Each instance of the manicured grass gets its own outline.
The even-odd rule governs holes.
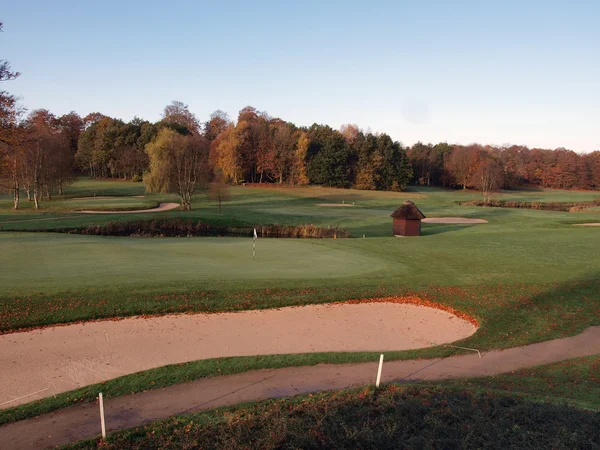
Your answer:
[[[106,440],[96,439],[82,442],[65,448],[78,449],[101,449],[248,448],[497,448],[595,448],[600,439],[600,414],[553,403],[543,404],[496,393],[482,394],[462,389],[428,386],[404,386],[390,385],[379,389],[367,388],[294,397],[290,399],[266,401],[186,416],[176,417],[141,427],[109,434]]]
[[[256,260],[252,260],[252,240],[239,238],[124,238],[17,232],[0,233],[0,265],[3,279],[0,288],[0,331],[74,321],[141,314],[230,311],[411,294],[448,305],[479,318],[482,328],[463,344],[484,349],[505,348],[575,334],[587,326],[600,324],[600,229],[570,226],[581,221],[600,221],[600,212],[583,214],[496,208],[460,207],[455,202],[481,198],[479,193],[415,187],[405,194],[316,188],[289,189],[236,187],[220,216],[215,205],[200,194],[191,212],[173,211],[160,213],[161,217],[184,217],[232,226],[275,223],[286,225],[311,224],[349,228],[357,238],[328,240],[259,239]],[[8,196],[0,199],[0,229],[34,231],[155,217],[151,214],[80,215],[68,212],[11,211]],[[423,237],[402,239],[391,237],[391,213],[405,198],[413,199],[428,217],[451,216],[483,218],[491,223],[484,225],[445,225],[423,224]],[[235,372],[249,368],[371,360],[372,354],[330,354],[234,359],[221,362],[220,370]],[[67,190],[68,198],[93,195],[143,195],[143,185],[123,182],[81,180]],[[537,190],[502,193],[501,198],[552,201],[576,201],[596,199],[597,193]],[[179,372],[170,368],[156,376],[157,385],[215,374],[213,362],[202,361]],[[118,381],[104,392],[131,392],[148,381],[133,374],[128,381]],[[393,358],[446,356],[449,349],[430,349],[389,355]],[[48,400],[61,408],[76,398],[90,399],[96,391],[83,389],[80,394]],[[173,201],[176,197],[156,195],[133,201]],[[319,203],[353,203],[352,207],[321,207]],[[80,201],[64,199],[63,203]]]
[[[104,317],[173,312],[238,310],[413,293],[466,310],[481,319],[483,327],[478,337],[499,330],[524,343],[570,333],[596,322],[600,295],[595,281],[600,270],[600,229],[570,226],[584,217],[600,221],[600,215],[494,208],[460,207],[455,201],[479,197],[477,192],[413,187],[411,192],[395,193],[314,188],[261,188],[233,187],[231,201],[225,204],[223,216],[218,214],[216,206],[199,194],[194,211],[161,213],[161,217],[190,217],[223,224],[279,223],[296,225],[303,223],[350,228],[358,238],[330,240],[259,239],[256,260],[252,260],[250,238],[122,238],[39,233],[0,233],[0,265],[3,269],[3,282],[0,288],[0,330]],[[491,223],[483,225],[446,225],[424,224],[421,238],[391,238],[391,212],[406,198],[414,199],[427,216],[483,217]],[[0,219],[23,217],[32,221],[0,225],[9,228],[39,229],[72,226],[106,221],[151,218],[153,214],[70,217],[37,221],[35,215],[7,212]],[[67,195],[138,194],[141,184],[83,180],[68,189]],[[538,195],[571,200],[594,193],[552,191],[534,191]],[[320,207],[319,203],[355,202],[353,207]],[[500,339],[488,339],[481,344],[503,345]],[[528,307],[526,301],[547,305],[542,309]],[[572,324],[565,328],[552,323],[564,323],[568,317]],[[43,217],[53,219],[53,213]]]

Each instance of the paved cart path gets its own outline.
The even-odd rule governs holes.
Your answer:
[[[184,414],[252,401],[334,389],[348,388],[375,383],[377,362],[369,363],[341,365],[323,365],[255,371],[234,375],[201,379],[188,383],[126,396],[105,400],[105,408],[108,432],[144,424],[179,414]],[[506,350],[486,352],[481,359],[476,353],[442,359],[416,360],[388,362],[384,364],[382,382],[417,380],[439,380],[448,378],[486,376],[509,372],[516,370],[600,353],[600,326],[588,328],[579,335]],[[50,447],[96,436],[100,434],[100,422],[97,404],[90,404],[70,408],[0,427],[0,441],[2,448],[15,450]]]

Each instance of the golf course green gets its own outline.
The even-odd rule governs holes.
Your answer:
[[[576,213],[520,209],[459,206],[462,201],[480,200],[480,192],[411,186],[406,192],[381,192],[312,187],[301,188],[240,186],[231,188],[231,198],[221,209],[202,192],[195,196],[192,210],[131,214],[82,214],[81,209],[146,209],[160,203],[177,201],[172,195],[144,195],[143,185],[129,182],[80,179],[66,190],[65,197],[43,202],[40,211],[33,211],[25,200],[21,211],[13,211],[10,197],[0,197],[0,265],[3,269],[0,290],[0,331],[6,332],[54,324],[139,315],[247,310],[351,300],[409,296],[457,310],[476,318],[480,326],[474,335],[462,341],[460,345],[488,350],[508,348],[577,334],[590,325],[600,325],[600,228],[571,226],[600,220],[598,208]],[[252,255],[253,239],[236,237],[124,237],[71,234],[75,229],[110,223],[174,218],[232,227],[250,227],[258,225],[310,225],[348,229],[353,237],[341,239],[257,239],[255,259]],[[107,398],[154,387],[166,386],[199,378],[256,369],[318,364],[374,361],[376,353],[315,353],[308,355],[281,355],[207,360],[130,375],[106,383],[102,388]],[[390,214],[406,199],[414,201],[427,217],[458,217],[487,220],[480,224],[451,224],[423,223],[421,237],[394,238]],[[0,424],[67,406],[75,400],[93,402],[98,387],[90,387],[3,411]],[[528,189],[498,193],[495,198],[520,201],[568,202],[591,201],[600,196],[594,192]],[[387,360],[449,356],[463,351],[444,347],[386,353]]]

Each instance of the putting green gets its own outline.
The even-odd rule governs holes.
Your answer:
[[[364,255],[343,245],[340,239],[338,245],[330,240],[326,247],[320,240],[262,239],[257,241],[256,259],[252,260],[252,239],[236,238],[136,238],[105,237],[39,233],[1,233],[0,238],[0,264],[4,281],[2,291],[5,296],[36,292],[50,293],[68,290],[99,289],[120,285],[125,289],[136,285],[211,282],[245,280],[295,279],[323,279],[358,276],[385,269],[386,265],[381,259]],[[21,261],[31,261],[30,270],[25,270],[22,264],[11,264],[12,258],[16,253]]]

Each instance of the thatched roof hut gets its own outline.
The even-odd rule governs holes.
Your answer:
[[[421,225],[421,220],[425,218],[425,216],[412,201],[407,200],[397,209],[390,216],[394,218],[393,229],[393,234],[397,236],[416,236],[420,235]]]

